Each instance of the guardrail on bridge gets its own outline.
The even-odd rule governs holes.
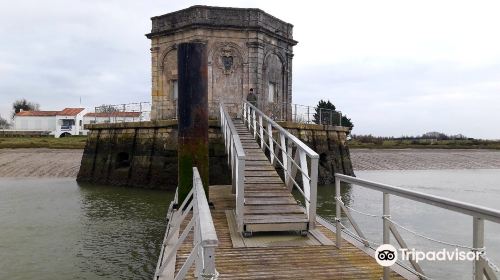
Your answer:
[[[215,249],[218,245],[218,240],[207,199],[198,170],[195,166],[193,169],[193,187],[182,204],[178,206],[177,192],[173,202],[171,202],[167,216],[168,223],[160,255],[154,277],[155,280],[184,279],[194,263],[195,267],[194,271],[196,279],[217,279],[218,274],[215,267]],[[192,249],[184,263],[175,276],[175,265],[177,252],[180,247],[186,240],[191,231],[193,235],[193,244]],[[179,236],[184,219],[191,213],[192,217]]]

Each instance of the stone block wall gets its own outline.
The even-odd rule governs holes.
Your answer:
[[[163,121],[88,125],[89,133],[80,168],[77,178],[79,182],[90,182],[94,183],[147,188],[154,188],[174,190],[177,186],[177,121],[173,120]],[[230,174],[225,154],[223,141],[217,121],[210,121],[209,138],[210,184],[231,184],[231,179],[226,176]]]
[[[164,120],[160,121],[130,123],[98,124],[88,125],[89,133],[77,180],[81,182],[89,182],[114,185],[175,190],[177,186],[177,120]],[[318,184],[330,184],[334,182],[333,176],[336,172],[354,176],[348,148],[346,142],[347,128],[317,125],[311,125],[283,122],[281,125],[304,142],[320,155]],[[228,165],[222,136],[218,121],[212,119],[209,123],[209,179],[210,185],[225,184],[231,184],[230,171]]]

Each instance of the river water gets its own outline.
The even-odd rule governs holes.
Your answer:
[[[165,228],[164,219],[168,205],[173,196],[171,192],[103,186],[78,185],[73,178],[41,179],[0,178],[0,279],[151,279],[155,266]],[[356,171],[358,177],[495,208],[500,209],[500,169],[479,169],[475,170],[366,171]],[[392,218],[407,227],[433,238],[471,246],[472,230],[472,219],[467,216],[404,199],[391,197]],[[380,193],[359,187],[342,185],[343,200],[352,207],[365,212],[381,214],[382,197]],[[471,279],[471,264],[467,262],[422,262],[423,270],[436,279]],[[500,226],[486,222],[486,244],[488,255],[498,263],[500,259]],[[319,186],[319,214],[333,221],[335,206],[333,202],[334,186]],[[381,241],[381,219],[368,217],[354,213],[353,215],[368,238],[377,242]],[[426,251],[448,247],[425,240],[399,229],[409,246]]]
[[[470,169],[462,170],[454,169],[452,170],[419,170],[357,171],[355,175],[359,178],[406,188],[412,190],[444,197],[497,209],[500,209],[500,169]],[[472,246],[472,218],[466,215],[401,198],[390,196],[390,202],[391,218],[410,230],[431,238],[461,245]],[[368,214],[382,215],[382,193],[357,186],[341,185],[343,200],[352,208]],[[442,262],[434,261],[424,261],[420,263],[425,273],[433,279],[472,279],[472,263],[465,261]],[[382,219],[371,217],[350,211],[369,241],[382,242]],[[485,244],[487,255],[500,266],[500,225],[485,221]],[[426,240],[398,227],[398,229],[408,246],[424,252],[437,251],[444,249],[455,251],[454,247],[447,246]],[[318,187],[319,198],[318,207],[319,214],[333,222],[335,214],[334,191],[334,185]],[[349,226],[347,218],[343,217],[343,224]],[[393,245],[397,243],[391,235]]]
[[[12,179],[0,178],[0,279],[151,279],[155,266],[165,228],[164,220],[168,205],[173,196],[168,192],[117,187],[78,185],[74,178],[42,179]]]

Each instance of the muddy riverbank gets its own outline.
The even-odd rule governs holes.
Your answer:
[[[350,152],[354,170],[423,170],[446,169],[496,169],[500,168],[500,151],[494,150],[460,150],[438,149],[393,149],[389,150],[351,149]]]
[[[0,149],[0,177],[76,177],[79,169],[83,150],[79,149],[37,149]]]
[[[451,150],[419,149],[389,150],[351,149],[350,153],[353,164],[354,170],[422,170],[445,169],[500,169],[500,151],[494,150]],[[79,149],[47,149],[38,148],[34,149],[0,149],[0,177],[76,177],[79,169],[83,150]]]

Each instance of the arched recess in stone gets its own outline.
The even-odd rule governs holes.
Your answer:
[[[222,100],[226,103],[241,103],[243,96],[243,84],[244,58],[246,57],[240,46],[232,42],[217,42],[211,47],[209,55],[209,73],[211,73],[211,82],[209,92],[209,102],[217,102],[218,100]]]
[[[178,75],[177,72],[177,48],[175,44],[165,49],[162,53],[159,63],[160,78],[158,88],[159,88],[158,95],[153,97],[153,104],[156,104],[155,108],[159,117],[160,115],[162,119],[170,119],[175,117],[176,113],[176,101],[177,97],[176,91]]]
[[[267,113],[276,117],[277,118],[284,118],[286,113],[287,95],[286,65],[286,60],[282,54],[273,49],[266,52],[264,57],[262,86],[261,105]]]

